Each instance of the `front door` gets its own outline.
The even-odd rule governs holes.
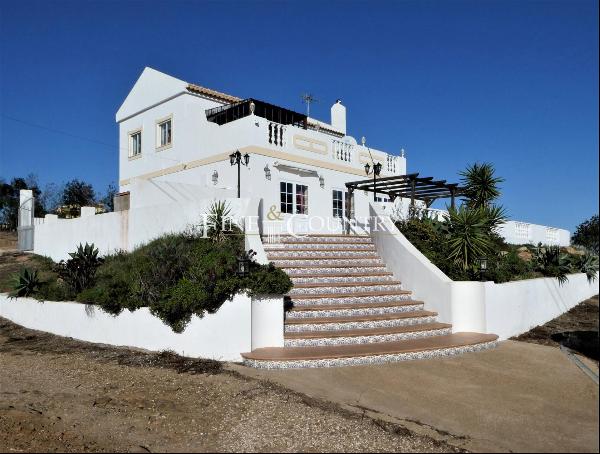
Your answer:
[[[282,233],[292,233],[303,234],[308,233],[309,228],[308,223],[308,218],[309,210],[308,203],[309,201],[308,186],[297,182],[289,181],[280,181],[280,210],[283,217],[283,224]]]

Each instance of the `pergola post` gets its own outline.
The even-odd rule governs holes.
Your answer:
[[[413,178],[410,179],[411,196],[411,200],[410,204],[414,209],[415,202],[416,180]]]
[[[348,187],[347,200],[345,200],[346,204],[346,226],[345,230],[346,234],[350,234],[350,224],[352,209],[352,204],[354,188],[352,187]]]
[[[451,203],[451,209],[454,209],[455,207],[455,190],[453,186],[451,189],[450,187]]]

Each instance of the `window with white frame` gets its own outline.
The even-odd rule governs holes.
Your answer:
[[[340,190],[336,190],[332,190],[333,217],[341,218],[345,217],[345,210],[350,202],[351,215],[350,213],[351,218],[354,218],[354,194],[351,195],[347,192]]]
[[[142,150],[141,145],[141,130],[133,132],[129,134],[129,157],[133,158],[141,155]]]
[[[288,214],[308,214],[308,186],[304,185],[281,181],[280,184],[280,212]]]
[[[170,118],[163,121],[157,122],[157,147],[159,148],[166,147],[172,144],[172,119]]]
[[[333,206],[333,216],[338,218],[342,218],[343,216],[343,191],[339,190],[333,190],[332,192]]]
[[[375,198],[375,202],[385,203],[389,202],[389,198],[388,197],[384,197],[376,196]]]
[[[293,184],[286,182],[280,182],[280,209],[281,213],[285,213],[292,214],[293,212],[293,203],[294,199],[293,188]]]
[[[304,185],[296,184],[296,205],[295,214],[308,214],[308,186]]]

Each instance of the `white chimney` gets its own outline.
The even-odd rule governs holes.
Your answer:
[[[342,105],[341,100],[338,99],[331,108],[331,125],[336,129],[342,132],[346,135],[346,108]]]

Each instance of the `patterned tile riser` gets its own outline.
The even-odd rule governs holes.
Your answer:
[[[359,329],[365,329],[402,326],[431,323],[435,322],[436,318],[432,316],[428,317],[405,318],[397,319],[363,321],[339,323],[322,323],[312,324],[308,323],[304,324],[285,324],[285,332],[327,331]]]
[[[285,347],[306,347],[327,346],[350,345],[389,342],[408,340],[436,336],[447,335],[452,334],[452,328],[442,328],[444,329],[411,332],[407,333],[399,333],[383,335],[365,336],[342,337],[311,339],[291,339],[285,340]]]
[[[281,237],[274,237],[275,242],[269,241],[269,238],[263,238],[263,244],[285,244],[308,243],[331,243],[335,244],[354,243],[359,243],[372,244],[372,239],[369,237],[357,237],[353,236],[343,237],[313,237],[309,236],[287,237],[279,236]]]
[[[280,257],[300,257],[298,258],[324,257],[328,258],[331,257],[352,258],[371,257],[377,254],[375,251],[339,251],[335,250],[327,251],[292,251],[278,250],[276,251],[267,251],[267,256],[270,260],[274,260]]]
[[[376,265],[381,267],[385,266],[381,259],[324,259],[316,260],[312,259],[301,260],[303,259],[287,260],[281,260],[273,259],[275,266],[282,268],[293,266],[297,267],[300,266],[317,266],[321,267],[334,266],[344,266],[355,267]]]
[[[292,251],[298,249],[325,249],[329,250],[346,249],[367,250],[375,253],[375,247],[371,244],[335,244],[331,243],[311,244],[306,244],[298,243],[296,244],[271,244],[265,245],[264,249],[268,252],[281,250]]]
[[[394,280],[394,277],[390,275],[376,276],[347,276],[325,277],[310,277],[308,278],[291,275],[292,283],[296,284],[329,283],[333,285],[337,283],[362,283],[366,282],[371,283],[380,282],[384,285],[386,281]]]
[[[312,287],[302,288],[294,287],[289,293],[290,296],[297,295],[322,294],[349,293],[376,292],[386,292],[399,291],[403,290],[401,284],[392,284],[390,285],[380,285],[362,286],[340,287],[336,286],[326,287]]]
[[[306,319],[322,317],[333,317],[356,316],[377,315],[409,312],[414,311],[423,310],[423,304],[417,304],[419,305],[382,307],[368,308],[347,309],[331,310],[290,311],[285,316],[290,319]]]
[[[404,294],[402,295],[392,295],[349,297],[312,298],[292,300],[294,307],[321,305],[348,304],[361,303],[383,303],[393,301],[406,301],[411,299],[411,294]]]
[[[244,360],[244,364],[250,367],[266,369],[318,368],[363,365],[369,365],[412,360],[431,359],[441,357],[447,357],[461,354],[486,350],[497,346],[497,341],[459,347],[454,347],[432,350],[421,352],[415,352],[358,357],[312,360],[290,361],[276,361]]]
[[[340,274],[342,273],[348,276],[355,274],[374,273],[386,272],[387,270],[385,266],[379,267],[371,267],[367,268],[361,267],[337,268],[330,268],[326,267],[318,268],[288,268],[283,270],[291,277],[294,277],[309,274]],[[393,276],[389,276],[387,277],[393,278]]]

